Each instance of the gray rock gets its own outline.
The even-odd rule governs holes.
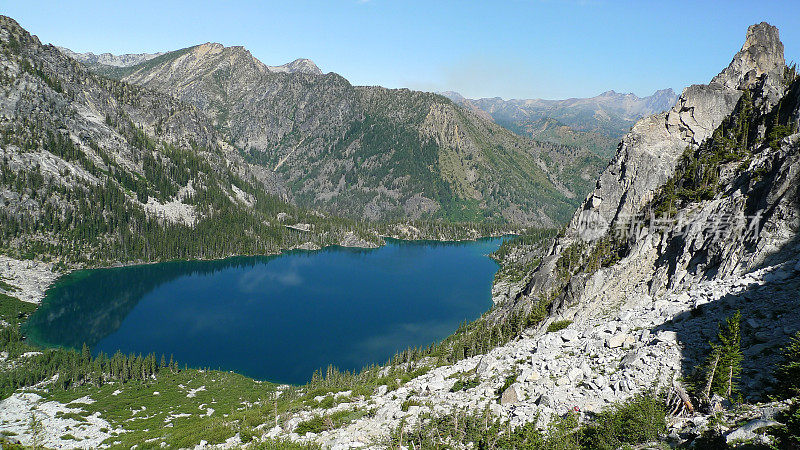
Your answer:
[[[779,425],[779,423],[772,420],[768,420],[760,418],[749,421],[742,426],[728,432],[724,435],[727,443],[730,444],[737,441],[742,442],[752,440],[758,437],[760,437],[754,432],[762,428]]]
[[[772,283],[783,280],[789,276],[788,272],[781,270],[776,270],[764,276],[764,281],[767,283]]]
[[[478,374],[482,375],[487,372],[490,366],[490,357],[485,355],[486,356],[481,357],[475,369]]]
[[[572,329],[565,329],[561,334],[561,338],[565,341],[569,342],[570,341],[574,341],[578,339],[579,338],[579,334],[576,330]]]
[[[515,383],[508,387],[501,395],[500,403],[501,405],[514,404],[519,403],[522,396],[520,394],[518,385]]]
[[[754,335],[755,339],[761,342],[767,342],[771,340],[773,333],[769,331],[761,331],[754,333]]]
[[[592,378],[593,376],[593,372],[591,368],[585,360],[581,362],[580,366],[580,370],[582,371],[584,378]]]
[[[656,337],[659,341],[667,343],[675,343],[677,340],[677,333],[673,331],[660,331],[657,335]]]
[[[606,339],[605,343],[607,347],[612,348],[616,348],[621,347],[629,336],[625,334],[616,334]]]
[[[583,370],[579,368],[575,367],[576,368],[571,368],[567,373],[567,378],[568,378],[570,382],[574,383],[579,380],[583,378],[584,374]]]
[[[550,406],[554,403],[553,402],[550,396],[545,394],[541,394],[543,395],[540,395],[536,402],[537,405],[542,406]]]
[[[638,350],[634,350],[629,352],[622,358],[621,363],[622,368],[638,368],[642,366],[639,363],[641,356]]]

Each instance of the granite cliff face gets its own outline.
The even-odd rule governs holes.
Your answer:
[[[748,28],[746,39],[741,49],[734,57],[729,66],[713,79],[711,83],[719,83],[727,88],[736,89],[742,89],[754,85],[762,76],[767,75],[772,79],[780,79],[783,75],[783,70],[785,66],[783,45],[779,37],[779,30],[763,21],[762,23],[753,25]]]
[[[565,219],[590,186],[602,161],[584,149],[539,143],[517,136],[438,95],[415,91],[353,86],[338,74],[302,69],[312,63],[301,60],[291,64],[294,69],[277,70],[260,62],[243,47],[227,47],[210,43],[166,54],[116,74],[125,81],[166,93],[201,109],[250,161],[275,171],[284,183],[291,198],[299,204],[345,216],[370,219],[434,218],[452,220],[497,220],[549,226]]]
[[[539,268],[531,274],[524,292],[504,306],[509,310],[524,309],[544,297],[554,299],[550,311],[556,313],[576,304],[602,304],[633,295],[657,297],[703,280],[745,273],[768,261],[772,264],[794,251],[798,226],[798,154],[797,121],[798,86],[793,77],[788,79],[777,29],[764,23],[749,28],[745,44],[729,66],[708,84],[687,87],[672,110],[640,120],[624,138],[614,159],[600,176],[594,191],[588,196]],[[611,252],[612,258],[596,256]]]

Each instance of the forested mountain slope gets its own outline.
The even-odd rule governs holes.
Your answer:
[[[197,107],[252,161],[277,172],[291,197],[301,206],[323,209],[339,215],[370,219],[437,218],[455,221],[472,220],[507,221],[523,224],[552,225],[564,221],[589,187],[603,161],[584,149],[539,143],[518,136],[436,94],[376,87],[355,87],[335,73],[319,74],[306,71],[287,73],[272,71],[242,47],[224,47],[218,44],[204,44],[162,55],[115,74],[125,81],[166,93]]]
[[[245,253],[265,253],[311,241],[318,243],[337,242],[345,231],[345,225],[302,212],[269,192],[281,192],[272,171],[247,163],[200,112],[171,96],[96,75],[51,45],[44,46],[9,17],[0,17],[0,153],[0,248],[12,254],[57,258],[69,262],[145,260],[186,257],[216,257]],[[289,229],[278,220],[279,215],[284,221],[313,222],[315,227],[311,234]]]

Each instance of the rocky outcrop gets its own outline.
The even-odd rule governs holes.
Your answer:
[[[708,85],[696,85],[686,88],[675,106],[666,113],[651,116],[638,122],[622,141],[616,156],[599,178],[595,190],[586,199],[539,269],[532,274],[526,292],[515,304],[523,308],[527,301],[555,289],[559,281],[555,274],[557,262],[567,247],[583,242],[590,245],[615,232],[616,227],[627,226],[631,218],[648,216],[647,208],[661,188],[676,172],[679,162],[687,149],[697,149],[699,145],[709,139],[722,122],[733,113],[746,88],[756,109],[762,117],[770,113],[786,91],[783,78],[784,63],[780,41],[773,38],[778,31],[765,23],[749,28],[745,45],[728,67]],[[663,229],[651,236],[631,243],[631,257],[617,265],[631,272],[629,277],[617,272],[615,279],[629,279],[649,287],[644,290],[657,291],[666,287],[675,287],[687,270],[695,270],[698,255],[712,245],[703,231],[706,221],[725,213],[736,217],[751,186],[742,187],[733,167],[726,172],[729,179],[721,179],[718,198],[699,205],[701,213],[695,208],[683,212],[680,220],[700,222],[693,230],[695,237],[682,236],[683,242],[679,243],[676,237],[665,237],[654,244],[645,243],[649,239],[661,239]],[[787,142],[785,149],[775,151],[764,146],[765,127],[761,125],[758,143],[749,143],[756,156],[748,170],[757,170],[758,165],[775,158],[782,160],[796,152],[793,144]],[[583,289],[603,291],[603,283],[595,278],[583,279],[586,275],[580,275],[573,280],[562,299],[580,303]],[[674,253],[675,245],[687,250],[679,264],[666,263],[667,253]],[[721,254],[706,263],[708,270],[726,260]],[[725,265],[727,274],[748,267],[738,263]],[[740,242],[723,253],[727,255],[746,251]],[[769,48],[765,56],[753,57],[752,49]],[[730,238],[742,227],[740,222],[725,233]],[[780,166],[792,173],[794,167],[791,158]],[[670,266],[667,274],[655,266],[656,262]],[[604,296],[616,295],[618,291],[609,290]],[[751,261],[759,258],[741,256]],[[766,235],[757,239],[770,240]],[[753,79],[754,74],[759,74],[758,80]]]
[[[772,79],[778,80],[782,79],[785,67],[784,52],[784,47],[779,37],[779,30],[765,22],[749,26],[744,44],[741,49],[734,57],[729,66],[713,79],[712,83],[720,84],[729,89],[739,89],[748,88],[757,83],[759,79],[765,76]]]
[[[756,73],[769,88],[782,84],[784,67],[783,46],[777,38],[778,29],[763,23],[749,27],[744,47],[736,55],[730,65],[706,85],[694,85],[686,88],[675,105],[665,113],[651,116],[638,122],[629,134],[624,137],[616,157],[599,178],[597,187],[570,223],[568,235],[592,239],[602,236],[617,217],[637,213],[652,197],[655,190],[661,187],[674,172],[678,160],[688,146],[696,146],[705,141],[734,109],[744,89],[754,87]],[[768,99],[764,109],[770,108],[778,99],[773,97]],[[755,59],[752,51],[764,51]],[[589,233],[585,235],[585,225],[589,226]]]

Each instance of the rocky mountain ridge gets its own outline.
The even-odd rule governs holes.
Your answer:
[[[311,59],[299,58],[291,62],[278,66],[267,66],[269,70],[273,72],[292,73],[304,73],[318,75],[322,75],[323,73]]]
[[[0,68],[0,91],[0,123],[2,163],[0,167],[0,247],[12,254],[40,254],[71,264],[94,264],[100,261],[129,261],[220,254],[260,253],[301,244],[320,245],[306,241],[321,237],[316,231],[307,235],[286,228],[278,215],[305,223],[315,222],[323,236],[347,232],[341,224],[328,228],[325,218],[302,211],[279,198],[281,184],[272,171],[247,162],[200,111],[168,95],[96,75],[51,45],[43,45],[8,16],[0,18]],[[241,227],[238,240],[213,238],[224,227]]]
[[[690,230],[693,236],[681,236],[682,230],[669,229],[661,241],[648,244],[649,238],[626,244],[633,255],[645,247],[654,250],[653,258],[663,258],[647,289],[652,295],[685,282],[686,270],[696,270],[695,279],[720,264],[720,276],[750,269],[766,256],[757,243],[793,235],[787,230],[797,226],[793,201],[786,189],[793,190],[792,170],[794,144],[793,140],[779,141],[776,133],[788,134],[797,121],[791,112],[797,102],[794,85],[788,85],[784,75],[786,68],[777,29],[766,24],[749,28],[745,45],[728,67],[707,85],[694,85],[686,88],[675,106],[667,112],[649,117],[638,122],[622,142],[616,157],[600,176],[595,191],[588,196],[539,272],[534,276],[528,292],[538,292],[553,284],[556,261],[565,249],[579,242],[594,243],[609,236],[615,229],[669,201],[668,215],[677,214],[683,223],[704,222],[722,212],[734,218],[723,239],[716,235],[705,236],[702,224]],[[685,174],[686,167],[707,156],[711,158],[703,169],[711,172],[719,170],[713,193],[700,193],[702,200],[693,210],[675,211],[679,204],[674,197],[676,174]],[[776,210],[785,211],[775,229],[758,236],[735,236],[745,225],[741,216]],[[749,64],[753,40],[771,48],[771,57],[757,65]],[[775,184],[768,184],[751,174],[758,170],[775,170],[779,168],[787,173],[775,173]],[[694,197],[685,203],[685,207],[696,205]],[[710,167],[726,163],[729,168]],[[724,263],[736,255],[733,264]],[[764,226],[771,217],[764,217]]]
[[[355,87],[337,74],[275,73],[241,47],[225,47],[218,44],[205,44],[169,53],[111,76],[174,96],[204,112],[227,137],[252,161],[277,172],[291,198],[302,206],[326,210],[334,214],[376,220],[432,218],[456,221],[508,221],[521,224],[553,225],[565,217],[585,190],[602,161],[583,149],[534,142],[517,136],[435,94],[375,87]]]
[[[91,52],[79,53],[73,51],[65,47],[56,46],[58,49],[67,56],[84,64],[96,71],[101,72],[108,70],[107,66],[119,68],[135,66],[165,54],[167,52],[127,54],[121,54],[117,55],[108,53],[95,54]],[[305,73],[317,75],[321,75],[322,72],[311,59],[299,58],[288,63],[277,66],[266,66],[271,72],[290,73]],[[220,45],[222,44],[208,43],[204,45]]]
[[[125,67],[136,65],[154,58],[163,54],[163,52],[153,53],[123,54],[119,55],[115,55],[107,52],[99,54],[95,54],[91,52],[82,53],[78,53],[64,47],[56,47],[67,56],[89,66],[102,66]]]

